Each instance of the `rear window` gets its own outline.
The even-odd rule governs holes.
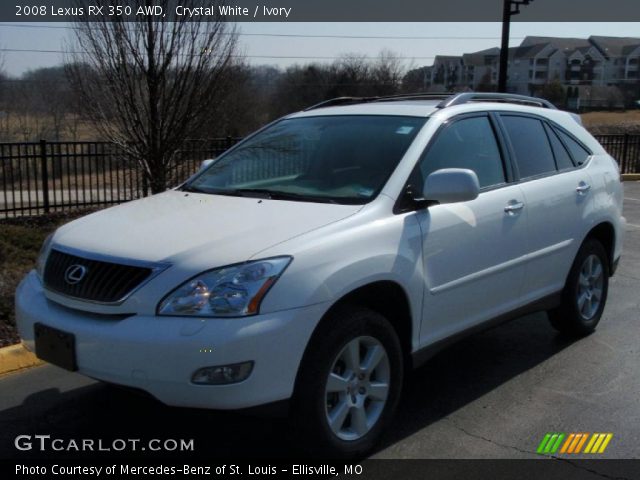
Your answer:
[[[506,115],[502,115],[502,119],[513,147],[516,158],[516,162],[521,179],[525,179],[557,171],[553,154],[548,139],[541,121],[534,118]]]
[[[570,136],[562,131],[558,129],[554,129],[567,147],[573,158],[574,162],[578,165],[584,164],[591,153],[588,151]]]
[[[551,144],[558,168],[560,171],[570,169],[575,167],[574,163],[569,153],[562,142],[560,140],[555,132],[555,130],[549,127],[547,131],[549,135],[549,139]]]

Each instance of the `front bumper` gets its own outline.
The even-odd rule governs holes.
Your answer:
[[[237,409],[251,407],[287,399],[292,395],[296,374],[306,346],[316,325],[327,307],[323,304],[245,318],[223,319],[207,319],[134,315],[125,318],[94,314],[67,308],[46,299],[41,283],[33,271],[20,283],[16,293],[16,319],[20,333],[27,347],[34,350],[34,323],[39,322],[75,335],[78,371],[84,375],[108,382],[142,389],[168,405],[222,409]],[[192,384],[190,380],[196,370],[203,367],[245,362],[251,360],[255,362],[251,375],[241,383],[213,386]]]

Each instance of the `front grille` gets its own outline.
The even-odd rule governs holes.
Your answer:
[[[46,263],[44,273],[44,284],[47,289],[68,296],[90,301],[108,303],[118,302],[122,299],[151,275],[153,269],[143,267],[120,264],[84,258],[52,249]],[[70,282],[67,274],[69,269],[75,266],[84,267],[84,275],[76,275]],[[83,277],[77,283],[73,283],[79,276]]]

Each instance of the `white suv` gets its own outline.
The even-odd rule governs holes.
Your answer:
[[[382,98],[332,100],[274,122],[242,141],[176,189],[89,215],[60,228],[44,245],[36,269],[23,280],[16,294],[17,321],[25,344],[44,360],[97,379],[142,389],[169,405],[226,409],[240,409],[285,401],[298,431],[331,454],[359,454],[370,448],[398,405],[404,372],[420,364],[450,340],[533,310],[548,310],[552,325],[565,334],[586,335],[594,330],[606,304],[608,281],[620,258],[623,239],[622,188],[616,163],[571,114],[557,110],[545,100],[511,95],[467,93],[447,96],[411,95]]]

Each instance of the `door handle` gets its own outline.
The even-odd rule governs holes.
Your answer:
[[[517,202],[509,204],[508,205],[504,207],[504,211],[509,215],[513,215],[524,208],[525,204],[522,202]]]
[[[591,185],[588,184],[584,182],[580,182],[576,190],[579,194],[585,194],[591,189]]]

